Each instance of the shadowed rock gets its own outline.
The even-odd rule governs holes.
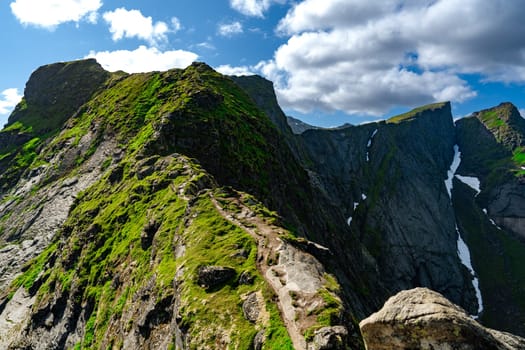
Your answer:
[[[198,278],[197,283],[207,289],[213,288],[226,282],[230,279],[235,276],[236,273],[234,269],[228,267],[216,266],[203,266],[198,269]]]

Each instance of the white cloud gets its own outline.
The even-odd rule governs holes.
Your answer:
[[[5,115],[11,113],[14,107],[19,103],[23,96],[19,94],[18,89],[14,88],[4,89],[0,94],[0,115]]]
[[[177,17],[172,17],[171,20],[172,27],[172,31],[175,33],[182,29],[182,25],[180,21]]]
[[[386,0],[382,1],[356,0],[304,0],[293,6],[277,26],[278,33],[288,36],[288,40],[275,51],[273,59],[261,62],[257,67],[262,74],[274,81],[279,99],[284,108],[310,112],[315,109],[344,111],[353,114],[381,115],[396,107],[409,107],[434,101],[449,100],[461,103],[477,94],[461,74],[479,74],[487,81],[525,82],[525,16],[525,8],[520,0],[496,0],[492,1],[474,0]]]
[[[119,8],[113,11],[106,12],[102,15],[104,19],[110,26],[109,30],[112,34],[112,40],[117,41],[126,38],[133,38],[135,37],[147,41],[151,46],[167,40],[167,34],[171,31],[165,22],[159,21],[154,23],[151,17],[146,17],[138,10],[128,10],[124,8]],[[180,23],[177,18],[172,18],[172,24],[176,30],[180,29]]]
[[[52,29],[61,24],[67,22],[78,22],[85,18],[91,22],[96,19],[96,13],[102,5],[101,0],[17,0],[10,3],[11,11],[22,24],[31,25]]]
[[[250,67],[246,66],[233,67],[229,65],[223,65],[219,66],[214,68],[214,69],[222,74],[227,75],[240,76],[253,75],[255,74]]]
[[[230,23],[226,24],[222,24],[218,26],[218,34],[222,36],[229,37],[233,36],[234,35],[243,33],[243,28],[241,23],[237,21]]]
[[[154,71],[163,71],[174,68],[185,68],[199,57],[198,55],[192,52],[180,50],[166,51],[163,52],[154,47],[149,48],[142,46],[132,51],[126,50],[96,52],[92,51],[84,58],[95,58],[107,71],[113,71],[122,70],[126,72],[131,73]]]
[[[522,117],[525,118],[525,109],[519,109],[519,112]]]
[[[287,0],[230,0],[230,6],[235,10],[247,16],[264,17],[264,13],[268,10],[272,3],[285,3]]]
[[[210,41],[206,41],[193,45],[196,46],[198,48],[202,49],[211,50],[215,50],[216,48]]]

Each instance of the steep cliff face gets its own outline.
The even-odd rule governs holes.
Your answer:
[[[523,269],[525,253],[524,233],[525,203],[525,191],[523,154],[525,122],[515,107],[507,102],[497,107],[479,112],[470,117],[457,121],[457,135],[462,157],[459,173],[479,179],[481,186],[479,195],[471,188],[459,181],[453,199],[459,226],[471,250],[474,267],[479,277],[481,290],[484,298],[484,310],[481,320],[490,327],[510,331],[521,335],[525,334],[524,321],[525,275]]]
[[[456,244],[457,236],[452,205],[444,184],[446,174],[452,160],[454,140],[454,128],[449,104],[439,104],[425,107],[387,121],[333,131],[312,130],[304,132],[301,136],[313,164],[309,166],[312,176],[326,195],[343,210],[347,224],[366,246],[377,267],[383,281],[391,293],[416,286],[425,286],[439,291],[455,302],[460,304],[473,313],[476,308],[473,289],[468,275],[458,258]]]

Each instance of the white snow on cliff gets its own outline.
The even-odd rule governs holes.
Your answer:
[[[369,162],[369,153],[368,149],[371,147],[372,141],[375,135],[377,134],[378,130],[379,129],[375,129],[368,140],[367,144],[366,161]]]
[[[468,269],[472,276],[472,283],[475,290],[478,303],[478,310],[477,315],[470,315],[476,319],[483,310],[483,302],[481,292],[479,286],[479,281],[472,265],[469,248],[462,238],[456,223],[457,241],[457,248],[458,256],[463,265]],[[460,164],[461,156],[458,145],[454,145],[454,157],[451,166],[447,173],[447,179],[445,180],[445,184],[450,200],[453,187],[453,179],[455,175],[458,179],[473,188],[479,193],[479,181],[477,178],[468,177],[460,177],[455,174]],[[466,182],[462,180],[467,178]],[[477,182],[473,180],[471,179],[476,179]]]
[[[473,189],[477,192],[476,197],[480,192],[480,182],[478,178],[476,177],[465,176],[459,175],[455,175],[456,178],[467,185]]]

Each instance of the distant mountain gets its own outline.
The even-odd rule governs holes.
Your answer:
[[[428,105],[382,122],[328,129],[316,128],[286,116],[278,106],[272,83],[260,77],[224,77],[202,62],[170,71],[133,74],[107,72],[93,59],[41,66],[29,77],[23,98],[0,133],[0,343],[1,349],[218,349],[365,349],[358,323],[380,309],[389,297],[413,287],[426,287],[442,294],[487,326],[525,336],[525,260],[525,121],[513,105],[508,102],[453,123],[449,102]],[[413,304],[400,302],[394,312],[412,312]],[[438,320],[445,331],[451,326],[447,339],[454,338],[456,328]],[[468,329],[491,333],[471,322]],[[407,321],[402,331],[409,335],[413,326]],[[476,346],[476,338],[463,339],[464,343]],[[508,341],[522,344],[519,337],[508,337]]]
[[[290,116],[286,116],[288,125],[291,127],[293,133],[296,134],[300,134],[307,130],[315,129],[319,129],[319,127],[313,126],[303,122],[301,120],[294,118]]]
[[[330,128],[324,128],[310,125],[298,119],[289,116],[286,117],[288,124],[292,130],[293,134],[301,134],[305,131],[315,129],[313,130],[322,129],[328,130],[333,129],[341,129],[350,127],[353,124],[346,123],[338,127]]]

